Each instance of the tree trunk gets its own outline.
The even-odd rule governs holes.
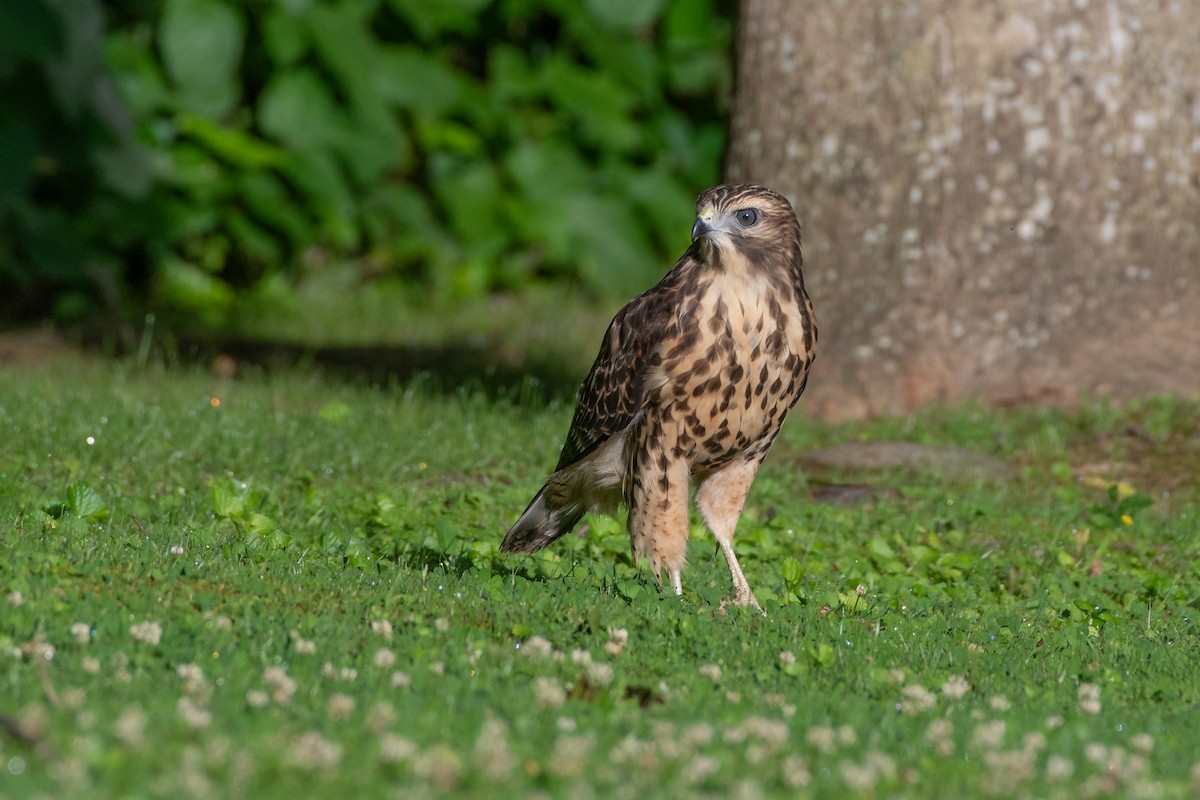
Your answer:
[[[806,406],[830,417],[902,412],[923,404],[978,398],[996,404],[1027,402],[1069,403],[1081,396],[1200,392],[1200,3],[1162,0],[990,0],[898,0],[870,3],[743,0],[736,93],[726,178],[768,185],[792,198],[805,232],[806,278],[820,324],[820,345]]]

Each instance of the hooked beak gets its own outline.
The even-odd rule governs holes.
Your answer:
[[[713,230],[712,226],[707,220],[702,217],[698,217],[695,221],[691,231],[692,241],[694,241],[701,236]]]

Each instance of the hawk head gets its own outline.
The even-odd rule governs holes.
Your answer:
[[[717,264],[736,254],[754,263],[776,262],[786,266],[800,266],[800,225],[788,200],[780,194],[756,185],[739,184],[718,186],[702,192],[697,202],[697,217],[692,229],[693,247],[697,248],[699,257],[704,263]]]

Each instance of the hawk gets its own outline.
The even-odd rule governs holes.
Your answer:
[[[660,583],[665,568],[675,594],[682,594],[681,578],[689,532],[689,486],[694,478],[696,505],[725,557],[732,576],[734,604],[759,607],[735,555],[731,540],[751,484],[788,413],[805,388],[818,337],[813,310],[803,283],[800,226],[788,200],[773,191],[754,185],[723,185],[700,194],[690,247],[658,284],[624,306],[610,323],[591,371],[581,386],[573,419],[556,468],[502,541],[503,552],[535,552],[572,530],[587,511],[610,512],[625,503],[634,561],[644,555]]]

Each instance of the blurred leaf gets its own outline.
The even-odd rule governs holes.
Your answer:
[[[497,102],[505,104],[517,99],[526,99],[541,95],[543,91],[543,83],[529,60],[529,55],[517,47],[503,43],[499,43],[490,49],[488,56],[488,88]]]
[[[105,59],[114,71],[114,81],[122,98],[134,116],[144,120],[171,104],[171,92],[164,78],[161,67],[154,54],[140,38],[120,31],[109,36],[105,43]]]
[[[278,240],[251,218],[245,215],[229,216],[226,223],[230,234],[239,252],[260,264],[273,264],[278,262],[282,256],[282,249]]]
[[[868,550],[874,560],[891,560],[896,558],[896,554],[894,550],[882,536],[873,536],[868,542]]]
[[[309,36],[303,21],[299,16],[283,8],[276,8],[262,18],[263,42],[275,69],[290,68],[300,61],[307,51],[309,44]]]
[[[222,281],[188,263],[178,259],[169,259],[162,266],[159,273],[158,296],[165,303],[191,312],[208,324],[215,325],[222,321],[233,299],[232,290]]]
[[[302,68],[275,76],[265,87],[259,100],[258,115],[260,125],[265,132],[291,148],[300,149],[322,146],[335,139],[344,125],[344,115],[338,108],[328,87],[313,70]]]
[[[673,0],[668,6],[663,18],[662,29],[666,45],[672,52],[687,49],[713,51],[719,43],[714,20],[713,0]]]
[[[622,153],[636,147],[642,139],[641,129],[632,116],[634,94],[607,75],[590,71],[582,65],[571,62],[564,58],[556,58],[549,60],[541,71],[551,97],[559,108],[574,117],[579,124],[578,137],[609,152]]]
[[[798,585],[803,575],[803,570],[798,560],[794,556],[789,556],[783,561],[782,571],[785,582],[791,589]]]
[[[574,233],[570,206],[564,201],[573,196],[589,193],[592,183],[587,166],[576,151],[559,144],[522,144],[509,154],[506,164],[521,194],[512,211],[516,226],[525,236],[544,245],[547,257],[552,260],[567,261],[576,258],[577,238]]]
[[[180,106],[201,116],[218,119],[229,112],[242,94],[235,77],[243,47],[244,25],[240,16],[226,3],[216,0],[166,0],[159,27],[159,44],[168,74],[179,92],[178,99]]]
[[[444,33],[470,33],[477,29],[479,24],[478,12],[490,4],[493,0],[440,0],[431,3],[426,0],[389,0],[389,5],[411,25],[420,38],[427,40]]]
[[[213,479],[211,486],[213,510],[216,515],[223,519],[240,520],[245,513],[247,489],[246,485],[232,478]]]
[[[285,188],[275,175],[264,172],[252,172],[241,176],[239,183],[239,193],[245,201],[250,212],[269,226],[278,231],[296,248],[310,240],[310,222],[301,209],[288,194]]]
[[[363,199],[364,222],[370,226],[370,234],[374,240],[387,242],[402,253],[424,253],[440,244],[447,243],[438,222],[431,211],[428,197],[413,187],[387,184],[375,188]]]
[[[486,262],[496,258],[509,240],[507,226],[500,216],[502,189],[494,165],[485,160],[439,157],[431,160],[438,196],[449,213],[450,226],[470,256],[479,261]]]
[[[620,181],[630,198],[643,213],[642,218],[648,223],[647,227],[653,234],[657,245],[668,254],[676,257],[682,254],[690,243],[690,229],[695,217],[695,199],[701,189],[707,187],[687,188],[663,174],[669,171],[665,168],[647,170],[630,170],[626,173],[622,171]]]
[[[453,107],[458,103],[462,90],[460,78],[444,61],[413,47],[400,46],[381,49],[373,76],[375,89],[383,100],[400,106],[429,114],[440,114]]]
[[[623,30],[633,30],[647,25],[657,19],[665,3],[665,0],[585,0],[585,4],[591,15],[607,27]]]
[[[77,482],[68,486],[67,491],[66,510],[82,519],[96,521],[108,518],[110,512],[99,492],[86,482]]]
[[[664,18],[662,27],[667,56],[663,61],[671,89],[684,95],[715,94],[721,101],[731,85],[732,71],[729,59],[725,57],[720,43],[728,39],[729,33],[721,24],[714,24],[714,12],[711,0],[678,0],[671,5]]]
[[[360,238],[355,224],[356,210],[355,198],[334,156],[325,150],[310,150],[296,154],[291,163],[284,167],[284,171],[291,182],[301,190],[322,220],[325,229],[335,243],[344,247],[356,245]]]
[[[836,659],[836,651],[831,643],[825,642],[821,642],[809,646],[809,653],[815,663],[823,668],[832,665]]]
[[[1116,511],[1120,514],[1134,515],[1139,511],[1153,505],[1153,499],[1145,494],[1137,493],[1124,496],[1117,504]]]
[[[333,424],[340,424],[350,418],[352,414],[352,407],[343,401],[332,401],[322,406],[319,410],[318,415],[321,420]]]
[[[627,203],[615,198],[597,195],[578,195],[563,199],[577,244],[577,262],[580,273],[590,286],[611,297],[627,297],[640,293],[661,278],[667,267],[658,260],[646,236],[640,231],[634,211]]]
[[[188,114],[182,114],[179,120],[179,128],[181,133],[190,135],[210,149],[214,154],[235,166],[248,169],[259,169],[281,165],[286,161],[286,152],[243,131],[219,125],[203,118]]]
[[[310,33],[322,62],[326,65],[338,80],[341,89],[359,115],[372,126],[385,128],[390,120],[383,105],[379,103],[378,83],[381,70],[380,46],[368,29],[366,24],[349,3],[335,5],[314,5],[308,15]]]
[[[441,118],[432,118],[417,125],[419,142],[427,151],[444,151],[476,156],[484,155],[485,143],[476,131],[465,125]]]
[[[92,160],[104,185],[126,198],[142,198],[147,196],[154,186],[158,177],[152,158],[152,153],[148,149],[132,144],[128,146],[121,146],[97,148],[92,156]]]

